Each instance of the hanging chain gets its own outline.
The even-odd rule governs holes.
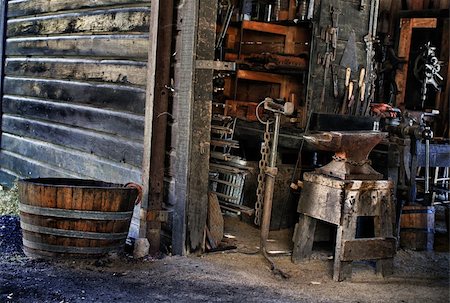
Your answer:
[[[359,161],[359,162],[344,158],[334,155],[333,154],[332,158],[334,161],[339,162],[343,162],[348,163],[354,166],[362,166],[367,164],[371,165],[372,163],[372,161],[368,159],[366,160]]]
[[[254,223],[258,226],[260,225],[263,203],[264,203],[265,181],[265,171],[268,164],[270,149],[270,123],[266,123],[265,125],[264,140],[261,145],[261,159],[259,162],[259,174],[257,179],[258,183],[256,195],[257,195],[257,200],[255,204],[255,216]]]

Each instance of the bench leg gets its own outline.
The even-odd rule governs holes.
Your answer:
[[[352,261],[341,261],[342,243],[345,237],[344,232],[344,226],[338,226],[337,230],[336,239],[336,243],[334,259],[333,276],[333,281],[342,281],[346,279],[351,278],[352,272]]]
[[[393,274],[393,258],[389,258],[385,259],[381,259],[376,261],[376,270],[377,274],[381,274],[384,277],[388,276]]]
[[[312,248],[314,240],[314,236],[316,225],[316,219],[300,213],[299,219],[299,223],[296,225],[294,234],[293,239],[294,244],[292,256],[292,262],[297,263],[305,259],[309,259],[312,253]]]

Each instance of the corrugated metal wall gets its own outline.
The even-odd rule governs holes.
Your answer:
[[[145,93],[149,19],[150,13],[149,0],[51,0],[13,0],[8,2],[6,52],[0,162],[0,183],[7,184],[17,177],[38,177],[51,176],[92,178],[121,183],[130,181],[141,182]]]

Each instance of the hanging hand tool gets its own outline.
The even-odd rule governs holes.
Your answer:
[[[363,82],[361,86],[359,96],[360,96],[359,100],[361,104],[361,105],[363,108],[365,96],[366,86],[365,82]]]
[[[328,28],[328,32],[330,39],[331,45],[333,52],[332,51],[333,56],[331,61],[334,61],[336,57],[337,42],[338,38],[338,33],[339,29],[338,26],[338,22],[339,16],[341,12],[340,9],[333,6],[330,6],[330,10],[331,16],[332,26]]]
[[[349,115],[350,114],[352,113],[352,111],[355,99],[354,96],[354,82],[352,81],[350,81],[348,88],[348,111],[347,109]]]
[[[366,44],[366,76],[365,80],[367,93],[368,92],[366,100],[363,102],[362,115],[368,115],[371,103],[374,96],[374,86],[376,75],[374,71],[374,57],[375,53],[374,51],[373,44],[376,40],[377,30],[378,16],[379,4],[380,0],[370,0],[369,26],[368,35],[364,36],[364,40]]]
[[[325,96],[326,88],[327,78],[329,71],[330,66],[332,57],[332,53],[330,52],[326,52],[324,55],[322,62],[324,66],[324,72],[323,83],[320,100],[320,105],[319,110],[326,110],[322,107],[324,107]]]
[[[356,109],[355,115],[360,115],[362,105],[363,106],[360,102],[365,100],[364,99],[365,94],[361,94],[361,91],[364,83],[365,73],[365,69],[363,66],[360,70],[358,82],[358,95]],[[363,99],[361,100],[361,96],[363,96]],[[364,88],[365,90],[365,86],[364,84]]]
[[[349,83],[352,71],[355,72],[358,68],[356,56],[356,39],[355,32],[353,31],[349,34],[349,38],[347,42],[340,62],[340,65],[346,68],[346,79],[345,83],[346,93],[349,89]],[[351,94],[347,94],[344,98],[340,113],[344,115],[347,111],[348,104],[348,100],[350,100]],[[352,89],[353,91],[353,86]]]
[[[436,56],[436,47],[431,46],[429,41],[425,46],[423,52],[416,58],[414,66],[414,74],[417,79],[422,83],[421,94],[421,106],[424,110],[425,103],[427,96],[427,86],[430,85],[437,91],[440,91],[441,89],[438,83],[439,80],[443,80],[443,77],[439,73],[441,67],[441,63]]]
[[[340,63],[340,65],[344,67],[345,68],[349,67],[354,72],[358,70],[358,66],[356,54],[356,36],[354,31],[352,31],[349,36],[349,38],[346,44]]]
[[[345,79],[345,91],[342,106],[340,112],[340,114],[345,114],[347,110],[347,106],[349,94],[349,86],[351,71],[350,67],[346,68]]]
[[[227,0],[227,9],[224,22],[222,25],[221,31],[217,38],[216,42],[215,47],[220,53],[220,56],[222,59],[223,55],[223,43],[230,24],[234,9],[234,5],[232,5],[230,0]]]
[[[332,84],[333,88],[333,96],[335,99],[338,98],[339,94],[338,87],[338,77],[337,72],[334,65],[331,65]]]

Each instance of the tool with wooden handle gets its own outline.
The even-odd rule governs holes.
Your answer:
[[[340,114],[345,114],[347,109],[347,103],[349,95],[349,87],[351,72],[351,68],[349,67],[346,68],[345,79],[345,83],[344,81],[345,87],[345,91],[342,106],[340,112]]]
[[[360,89],[360,100],[361,104],[363,104],[365,96],[366,85],[363,81],[361,88]]]
[[[351,114],[352,112],[352,107],[354,103],[355,100],[353,92],[354,92],[354,83],[352,80],[349,84],[348,89],[348,114]]]
[[[359,74],[358,85],[359,92],[357,100],[359,101],[363,101],[364,99],[362,100],[360,99],[361,95],[361,89],[363,84],[364,84],[365,73],[365,69],[366,68],[362,67]],[[356,110],[354,114],[359,115],[360,115],[361,107],[363,105],[361,102],[357,102],[356,109]]]

